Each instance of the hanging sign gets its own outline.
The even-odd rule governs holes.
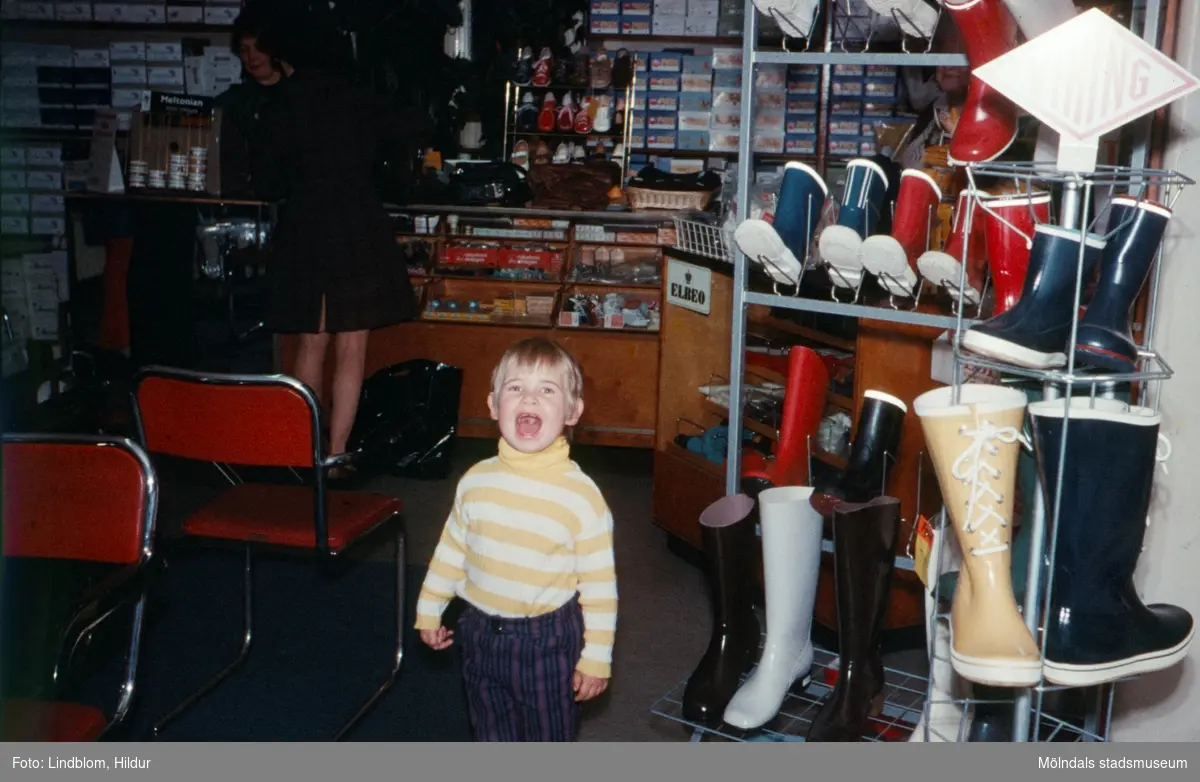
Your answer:
[[[711,271],[706,268],[671,259],[668,264],[668,285],[667,302],[708,316],[711,306]]]
[[[1063,171],[1088,172],[1095,170],[1100,137],[1197,89],[1200,80],[1099,9],[1092,9],[974,70],[973,74],[1060,134],[1058,168]]]

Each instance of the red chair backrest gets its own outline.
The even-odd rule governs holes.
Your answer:
[[[3,448],[3,555],[13,557],[35,557],[129,564],[138,563],[149,543],[148,527],[153,524],[155,482],[153,470],[138,446],[126,440],[107,440],[29,435],[5,437]]]
[[[314,441],[318,424],[315,403],[293,379],[276,376],[199,375],[168,370],[147,370],[136,385],[135,400],[144,443],[148,451],[182,458],[248,466],[313,467],[315,454]]]

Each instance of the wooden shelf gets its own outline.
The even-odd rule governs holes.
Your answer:
[[[741,47],[744,39],[740,36],[717,36],[695,37],[676,35],[622,35],[618,34],[609,36],[592,34],[590,37],[607,42],[614,41],[636,43],[675,43],[685,45],[708,46],[734,46]]]
[[[772,318],[769,322],[769,328],[796,336],[847,352],[854,353],[856,349],[855,341],[834,336],[784,319]],[[756,323],[756,328],[760,328]]]
[[[510,285],[514,286],[547,289],[558,289],[564,284],[559,280],[540,280],[499,277],[476,275],[470,276],[462,274],[449,273],[439,268],[426,275],[433,280],[447,280],[455,282],[475,283],[497,285]]]
[[[660,330],[652,330],[648,328],[639,329],[630,327],[618,329],[599,326],[567,326],[555,324],[553,328],[565,332],[589,332],[594,333],[617,334],[638,337],[648,337],[657,338]]]
[[[778,430],[744,415],[743,420],[743,426],[773,442],[779,442]],[[705,396],[702,400],[702,407],[707,411],[713,414],[727,419],[729,415],[728,408],[715,402]]]
[[[657,283],[625,283],[613,282],[611,283],[603,282],[566,280],[566,285],[573,287],[588,288],[641,290],[661,290],[661,281]]]

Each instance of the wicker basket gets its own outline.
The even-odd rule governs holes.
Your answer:
[[[644,210],[653,209],[677,211],[682,210],[703,210],[717,192],[716,188],[704,191],[663,191],[631,187],[627,187],[626,192],[632,210]]]

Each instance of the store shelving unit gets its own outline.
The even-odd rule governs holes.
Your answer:
[[[518,85],[510,81],[505,86],[505,117],[503,147],[506,160],[511,160],[515,145],[522,139],[532,148],[538,140],[547,142],[552,156],[559,143],[605,145],[607,158],[620,165],[623,181],[629,174],[630,138],[630,124],[635,88],[633,84],[623,89],[614,87],[596,88],[590,86],[551,84],[546,86]],[[562,95],[571,94],[574,100],[597,100],[603,97],[610,101],[611,129],[603,132],[593,129],[586,133],[559,130],[557,126],[557,110],[561,105]],[[526,93],[533,94],[535,110],[540,112],[546,93],[553,93],[556,101],[555,126],[551,131],[521,130],[515,120],[523,98]],[[531,148],[529,160],[532,164],[533,153]],[[593,149],[588,149],[588,157],[592,155]],[[619,147],[621,154],[615,154]]]
[[[1038,372],[983,359],[961,350],[958,336],[976,322],[960,300],[952,315],[926,306],[907,308],[804,297],[781,290],[777,284],[769,294],[752,282],[751,263],[737,248],[729,229],[685,218],[676,220],[680,249],[733,265],[733,313],[731,334],[729,403],[730,419],[740,418],[746,402],[747,308],[753,305],[852,318],[900,327],[922,326],[943,329],[953,334],[955,377],[960,384],[971,369],[1042,381],[1046,400],[1060,397],[1060,390],[1090,387],[1092,395],[1111,396],[1114,383],[1136,383],[1143,403],[1151,385],[1171,376],[1171,366],[1151,348],[1158,291],[1158,271],[1152,273],[1148,286],[1143,355],[1138,373],[1122,376],[1076,374],[1073,362],[1064,370]],[[755,107],[755,67],[760,64],[816,64],[822,67],[817,171],[827,170],[828,103],[832,69],[837,64],[919,66],[966,65],[965,56],[949,54],[834,50],[835,9],[843,0],[828,0],[824,14],[824,52],[759,51],[758,46],[760,19],[752,2],[746,0],[741,125],[749,128]],[[1151,117],[1144,117],[1127,128],[1131,151],[1127,167],[1088,178],[1065,175],[1037,166],[977,166],[972,173],[1057,184],[1064,193],[1058,221],[1063,227],[1084,229],[1075,222],[1091,202],[1093,187],[1122,184],[1133,187],[1179,188],[1192,181],[1173,172],[1149,171]],[[1046,694],[1063,689],[1044,683],[1022,691],[1013,700],[1013,736],[1015,741],[1107,741],[1113,692],[1112,684],[1095,688],[1090,707],[1080,720],[1061,719],[1047,712]],[[1053,561],[1057,521],[1046,522],[1040,492],[1033,498],[1035,547],[1030,552],[1030,576],[1023,613],[1036,638],[1040,618],[1050,603],[1046,574]],[[738,218],[748,214],[755,159],[764,157],[752,150],[751,134],[743,133],[739,144],[736,207]],[[695,742],[707,736],[729,740],[748,740],[744,734],[688,723],[678,710],[682,687],[664,696],[653,708],[656,714],[691,726]],[[1141,37],[1157,49],[1167,0],[1147,0],[1142,9]],[[724,469],[726,495],[741,492],[742,447],[739,438],[729,438]],[[815,695],[811,687],[802,695],[791,693],[782,714],[792,736],[796,725],[805,723],[805,700]],[[925,704],[913,704],[889,689],[888,709],[908,714],[928,707],[935,683],[928,678]],[[787,740],[786,736],[769,726],[753,740]],[[894,729],[917,722],[906,718],[890,725]],[[897,567],[912,569],[912,563],[897,558]],[[978,703],[969,699],[956,701],[961,707]],[[832,541],[824,541],[823,550],[831,551]],[[941,740],[954,741],[955,736],[940,736]]]

